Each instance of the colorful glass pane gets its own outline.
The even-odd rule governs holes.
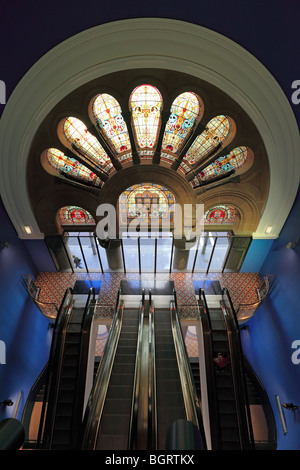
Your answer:
[[[177,152],[183,144],[190,133],[196,120],[199,115],[200,109],[200,103],[198,98],[193,92],[186,92],[179,95],[174,101],[171,107],[170,116],[166,125],[162,144],[162,148],[173,153]]]
[[[94,173],[75,159],[67,156],[59,150],[54,148],[49,148],[46,153],[47,159],[51,166],[57,170],[70,175],[76,179],[88,182],[92,184],[97,187],[101,187],[102,183],[95,173]]]
[[[112,166],[110,159],[98,141],[88,130],[84,123],[78,119],[73,117],[68,117],[64,122],[63,130],[66,137],[69,142],[75,146],[75,149],[79,149],[88,159],[92,163],[99,169],[107,169]]]
[[[212,119],[207,125],[204,131],[197,137],[192,145],[189,149],[184,158],[191,164],[195,163],[202,160],[205,156],[213,150],[218,144],[226,139],[229,134],[231,127],[229,118],[223,115],[219,115]]]
[[[83,225],[95,225],[95,221],[91,214],[87,211],[77,206],[65,206],[59,210],[59,215],[62,225],[66,226],[67,225],[74,226],[78,225],[82,226]]]
[[[133,125],[135,133],[137,144],[140,150],[154,151],[156,146],[158,133],[161,119],[162,98],[160,92],[154,87],[150,85],[141,85],[134,90],[130,98],[130,102],[129,103],[132,114]]]
[[[230,224],[230,225],[234,224],[238,216],[238,211],[235,207],[227,205],[218,205],[211,208],[204,213],[204,223],[214,225],[226,224]]]
[[[122,193],[119,199],[119,205],[121,221],[122,223],[126,223],[138,217],[143,219],[151,223],[151,219],[154,220],[160,221],[164,218],[166,218],[170,215],[170,219],[172,222],[174,215],[174,211],[173,209],[169,211],[169,207],[176,203],[173,193],[163,186],[159,184],[151,183],[140,183],[132,186]]]
[[[93,103],[93,113],[98,122],[103,133],[108,138],[116,152],[119,153],[127,152],[131,150],[131,146],[127,126],[122,115],[121,107],[116,99],[108,94],[104,93],[97,96]]]
[[[242,146],[234,149],[227,155],[219,158],[209,165],[204,169],[197,175],[197,182],[206,181],[210,180],[210,179],[223,174],[232,170],[240,168],[246,162],[248,155],[248,151],[247,147]]]

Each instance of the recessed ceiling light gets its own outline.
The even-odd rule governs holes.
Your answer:
[[[28,234],[31,234],[32,232],[31,228],[32,227],[28,226],[23,227],[25,228],[25,232]]]
[[[270,225],[268,226],[267,227],[265,231],[266,234],[269,234],[272,230],[272,226]]]

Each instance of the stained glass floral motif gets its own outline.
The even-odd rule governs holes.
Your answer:
[[[101,187],[102,183],[95,173],[94,173],[75,159],[67,156],[59,150],[54,148],[49,148],[46,153],[46,156],[48,161],[52,167],[59,171],[72,176],[73,178],[84,181],[90,183],[94,186]]]
[[[247,147],[242,146],[236,148],[231,151],[228,155],[220,157],[200,172],[198,174],[196,180],[196,185],[203,181],[207,181],[215,177],[226,173],[234,169],[240,168],[246,161],[248,157],[249,151]]]
[[[170,114],[165,130],[161,149],[175,153],[181,148],[187,137],[192,131],[194,124],[200,113],[200,103],[198,98],[193,92],[184,92],[175,99],[171,107]]]
[[[189,149],[184,158],[188,163],[193,164],[200,161],[209,153],[221,142],[225,140],[228,136],[230,132],[231,126],[230,119],[224,115],[220,115],[213,118],[207,125],[204,131],[197,137],[192,145]]]
[[[74,145],[75,149],[82,153],[86,156],[88,161],[96,166],[96,168],[107,171],[112,165],[109,157],[106,153],[103,148],[98,141],[88,130],[84,123],[78,119],[73,117],[68,117],[64,122],[63,130],[66,137],[69,142]]]
[[[59,210],[59,217],[62,225],[65,226],[69,225],[69,226],[95,225],[95,221],[91,214],[88,211],[77,206],[65,206]]]
[[[204,213],[204,224],[218,225],[223,224],[233,225],[238,217],[238,211],[235,207],[228,205],[220,205],[222,204],[212,207]]]
[[[159,91],[153,86],[145,84],[138,87],[132,92],[129,103],[130,108],[132,115],[133,126],[136,138],[138,149],[150,151],[153,155],[157,142],[157,138],[161,120],[162,97]]]
[[[122,115],[122,110],[117,100],[112,96],[103,92],[95,98],[92,109],[95,117],[104,135],[109,141],[114,149],[118,154],[130,151],[131,147],[127,126]]]
[[[141,184],[137,184],[130,187],[122,193],[119,199],[119,206],[121,221],[122,225],[138,217],[143,219],[149,223],[154,219],[159,221],[169,216],[169,208],[176,202],[173,193],[163,186],[159,184],[151,183],[143,183]],[[173,208],[170,212],[170,219],[172,222],[174,215]]]

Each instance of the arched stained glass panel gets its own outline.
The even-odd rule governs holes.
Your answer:
[[[204,213],[204,224],[217,225],[225,224],[232,225],[234,224],[238,216],[238,211],[235,207],[228,205],[221,205],[221,204],[211,208]]]
[[[125,224],[138,217],[144,219],[150,223],[152,218],[159,221],[169,216],[169,208],[176,203],[175,197],[172,192],[160,184],[150,183],[140,183],[132,186],[122,193],[119,199],[119,204],[121,223]],[[173,208],[170,212],[170,221],[173,222],[174,212]]]
[[[170,114],[165,130],[161,149],[175,153],[179,150],[192,130],[193,126],[199,115],[200,111],[200,103],[198,98],[193,92],[184,92],[175,99],[171,107]]]
[[[76,226],[91,225],[95,225],[95,221],[91,214],[86,210],[80,207],[76,206],[65,206],[59,210],[59,216],[62,226]]]
[[[97,96],[94,100],[92,109],[95,117],[104,135],[112,145],[114,149],[118,154],[131,151],[131,146],[127,126],[123,118],[121,108],[117,100],[109,94],[104,93]]]
[[[162,98],[160,92],[153,86],[145,84],[136,88],[131,95],[129,104],[132,115],[133,126],[136,138],[137,145],[140,151],[146,151],[148,155],[154,154],[161,118]]]
[[[49,148],[46,153],[47,160],[53,168],[66,174],[71,176],[75,179],[81,180],[90,183],[94,186],[101,187],[102,183],[95,173],[94,173],[75,159],[67,156],[59,150],[54,148]]]
[[[207,125],[204,131],[197,137],[192,145],[189,149],[184,158],[191,164],[195,163],[202,160],[205,156],[209,153],[220,143],[226,139],[230,133],[231,125],[229,118],[223,115],[219,115],[212,119]]]
[[[109,157],[106,153],[101,145],[98,141],[88,130],[84,123],[78,119],[73,117],[68,117],[64,122],[63,129],[65,136],[70,143],[74,146],[75,150],[80,151],[87,157],[87,159],[99,169],[104,170],[108,170],[112,165]]]
[[[234,169],[237,169],[244,165],[247,160],[249,152],[249,148],[242,146],[234,149],[227,155],[219,158],[209,165],[198,174],[196,179],[196,183],[209,180],[215,177],[226,173]]]

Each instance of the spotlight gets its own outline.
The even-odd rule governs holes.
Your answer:
[[[287,249],[295,249],[295,248],[298,244],[300,239],[299,238],[294,242],[289,242],[286,246]]]

